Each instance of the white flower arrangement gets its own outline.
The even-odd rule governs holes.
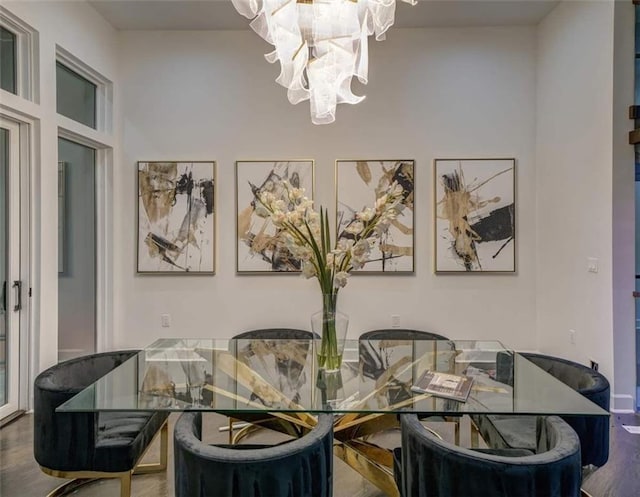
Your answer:
[[[366,207],[355,215],[355,220],[344,229],[350,238],[342,238],[332,247],[326,208],[321,208],[319,213],[313,209],[313,202],[304,195],[304,189],[295,188],[285,181],[282,193],[286,198],[279,197],[269,192],[263,192],[258,195],[258,200],[268,212],[274,225],[282,232],[281,241],[295,258],[301,261],[302,275],[307,278],[316,277],[324,294],[330,294],[345,286],[351,270],[362,268],[368,260],[372,249],[386,230],[403,209],[403,187],[394,181],[384,194],[377,199],[374,207]]]
[[[344,230],[348,237],[340,238],[334,246],[331,241],[327,211],[321,207],[319,213],[314,210],[312,201],[305,196],[304,189],[296,188],[284,180],[281,195],[275,195],[270,192],[262,192],[258,196],[256,204],[260,204],[268,212],[275,227],[281,231],[280,242],[284,244],[293,257],[301,261],[301,274],[306,278],[317,277],[323,296],[323,307],[324,319],[322,341],[322,358],[331,366],[340,365],[342,351],[337,351],[337,343],[335,335],[335,316],[338,290],[346,286],[351,270],[362,268],[369,259],[372,250],[404,207],[402,202],[404,191],[401,185],[396,182],[391,183],[385,193],[378,198],[373,207],[366,207],[355,215],[355,219]]]

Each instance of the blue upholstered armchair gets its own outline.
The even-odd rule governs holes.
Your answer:
[[[168,440],[167,413],[123,412],[56,412],[56,408],[113,369],[136,355],[137,350],[100,353],[69,360],[58,364],[40,373],[34,382],[34,456],[43,471],[49,475],[65,478],[88,479],[111,477],[121,479],[121,497],[129,497],[131,490],[131,475],[154,437],[162,428],[161,459],[160,464],[138,466],[138,472],[162,471],[166,469]],[[50,496],[62,494],[78,484],[78,480],[72,480],[52,492]]]
[[[610,403],[610,386],[608,380],[600,373],[581,364],[561,358],[531,353],[522,353],[523,356],[608,412]],[[497,446],[516,448],[532,448],[535,444],[535,417],[529,416],[491,415],[493,416],[474,416],[474,420],[484,438],[490,440]],[[602,416],[566,416],[562,418],[577,432],[581,445],[582,465],[602,466],[607,462],[609,455],[609,418]],[[513,358],[510,354],[498,354],[496,380],[512,385]]]
[[[260,328],[242,332],[234,336],[229,346],[233,356],[239,359],[237,347],[243,347],[242,355],[249,356],[253,354],[251,341],[292,340],[308,341],[320,337],[310,331],[292,328]],[[246,413],[236,413],[229,418],[229,443],[237,443],[251,431],[255,430],[258,424],[263,428],[281,430],[287,423],[280,419],[275,419],[265,413]],[[276,361],[277,371],[294,384],[303,371],[303,365],[290,361],[280,362]],[[251,424],[234,434],[234,422],[237,419]],[[290,424],[286,431],[290,433],[300,433],[297,426]],[[313,346],[309,342],[306,353],[310,354]]]
[[[537,439],[535,451],[520,449],[467,449],[444,441],[423,427],[416,414],[403,414],[401,418],[402,438],[402,449],[396,449],[396,478],[402,497],[578,497],[580,493],[581,472],[579,440],[574,430],[558,417],[537,417]]]
[[[187,412],[181,415],[174,428],[175,490],[176,497],[213,496],[220,497],[332,497],[333,459],[333,415],[321,414],[315,427],[300,438],[276,446],[236,445],[208,445],[202,441],[202,412]]]
[[[287,339],[304,340],[316,338],[320,338],[311,331],[291,328],[264,328],[262,329],[256,329],[243,332],[236,335],[233,338],[237,340],[252,340]]]
[[[393,328],[389,329],[377,329],[366,332],[360,335],[359,340],[450,340],[447,337],[431,332],[419,330],[399,328]]]

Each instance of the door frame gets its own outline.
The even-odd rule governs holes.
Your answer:
[[[34,352],[31,341],[31,326],[33,309],[31,295],[31,266],[33,259],[33,255],[31,251],[31,238],[33,225],[31,215],[31,189],[33,145],[33,121],[30,122],[3,108],[0,112],[0,124],[18,134],[16,156],[9,161],[18,159],[19,175],[15,179],[15,172],[9,171],[9,184],[10,188],[18,187],[19,195],[17,200],[19,240],[17,244],[18,254],[17,272],[22,285],[22,308],[19,314],[18,342],[13,351],[13,359],[7,358],[7,369],[15,367],[9,364],[10,360],[18,361],[17,369],[18,377],[12,387],[18,389],[13,412],[2,412],[2,418],[12,414],[17,411],[29,409],[29,401],[31,393],[32,359]],[[12,275],[8,275],[8,281],[15,279]]]
[[[113,230],[113,220],[112,216],[113,198],[112,186],[113,182],[113,147],[98,138],[94,131],[93,136],[79,132],[79,128],[87,128],[58,115],[60,121],[64,121],[66,126],[58,126],[58,137],[91,148],[95,150],[95,166],[96,252],[96,331],[95,342],[96,352],[102,352],[111,348],[113,340],[112,331],[113,293],[113,254],[112,250]]]

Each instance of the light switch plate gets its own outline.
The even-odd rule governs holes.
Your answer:
[[[167,328],[171,326],[171,315],[169,314],[162,314],[161,317],[161,326],[165,328]]]

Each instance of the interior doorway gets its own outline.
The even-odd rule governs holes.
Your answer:
[[[60,361],[96,352],[97,306],[96,291],[96,149],[59,137],[58,146],[58,295],[58,357]]]

